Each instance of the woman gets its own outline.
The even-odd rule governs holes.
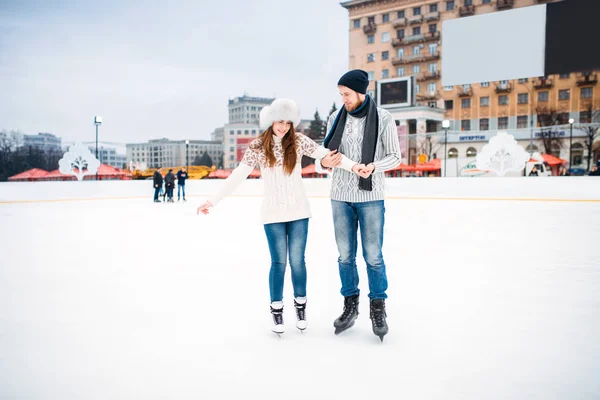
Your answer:
[[[251,142],[241,162],[225,182],[221,190],[198,208],[198,213],[208,214],[210,208],[216,206],[220,200],[232,192],[253,170],[256,165],[260,166],[264,183],[264,194],[261,212],[261,218],[266,235],[271,257],[271,266],[269,276],[271,311],[273,322],[272,331],[278,334],[284,333],[283,316],[283,295],[284,277],[288,254],[290,263],[297,321],[295,326],[302,331],[307,328],[305,312],[306,306],[306,279],[305,252],[308,229],[308,220],[311,216],[309,202],[302,183],[300,162],[302,155],[317,159],[325,157],[330,152],[302,134],[295,132],[294,128],[300,121],[299,108],[294,101],[286,99],[276,99],[271,105],[263,108],[260,113],[260,127],[265,130],[258,138]],[[340,154],[341,160],[340,167],[358,174],[360,170],[360,165]]]

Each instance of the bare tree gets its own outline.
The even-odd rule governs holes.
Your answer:
[[[439,134],[427,134],[426,138],[422,141],[419,142],[419,146],[418,150],[419,154],[425,154],[427,157],[427,161],[431,160],[434,154],[437,154],[442,148],[443,142],[443,138],[441,138]]]
[[[536,110],[538,123],[541,129],[541,135],[540,140],[541,140],[546,154],[552,154],[554,147],[562,148],[562,142],[557,131],[556,126],[559,124],[560,116],[556,109],[549,107],[537,105]]]
[[[591,166],[592,153],[593,149],[593,145],[596,140],[600,138],[600,110],[593,110],[590,104],[585,112],[587,116],[587,120],[588,124],[577,128],[585,133],[584,145],[587,151],[587,171],[589,171]]]

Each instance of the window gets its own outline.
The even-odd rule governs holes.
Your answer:
[[[447,1],[446,4],[446,10],[448,11],[453,10],[455,5],[455,1],[453,0],[449,1]]]
[[[487,4],[491,3],[491,0],[482,0],[482,4]]]
[[[488,107],[490,104],[490,98],[486,96],[487,97],[481,97],[480,100],[480,106],[483,107]]]
[[[405,10],[400,10],[402,11],[398,11],[397,16],[398,19],[405,18]]]
[[[369,44],[373,44],[375,43],[375,39],[374,35],[368,35],[367,38],[367,43]]]
[[[235,149],[235,147],[230,147],[230,152],[233,152]]]
[[[570,114],[567,112],[561,112],[563,113],[558,113],[557,117],[558,121],[558,124],[562,125],[564,124],[568,124],[569,118],[570,118]]]
[[[429,83],[427,87],[428,87],[428,92],[432,94],[436,92],[437,88],[437,87],[436,83]]]
[[[405,49],[401,48],[397,50],[397,57],[400,59],[402,59],[404,55],[404,50]]]
[[[453,86],[444,86],[444,91],[451,91],[453,90]]]
[[[398,67],[397,70],[397,76],[399,77],[403,77],[405,74],[405,68],[403,67]]]
[[[382,54],[382,60],[388,60],[389,58],[389,51],[383,51]]]
[[[483,87],[489,87],[489,82],[481,82],[480,86]]]
[[[419,55],[420,53],[420,46],[414,46],[412,49],[412,54],[415,55]]]
[[[448,150],[448,158],[458,158],[458,150],[456,148],[452,148]]]
[[[464,6],[471,6],[472,4],[472,0],[464,0]]]
[[[382,79],[386,79],[389,78],[389,71],[388,69],[384,69],[383,71],[382,69],[381,77]]]
[[[568,89],[564,89],[566,90],[559,90],[559,100],[570,100],[570,90]]]
[[[421,89],[420,91],[420,85],[418,84],[416,85],[415,86],[416,93],[420,93]]]
[[[471,85],[469,84],[463,84],[462,87],[465,92],[469,91],[471,89]]]
[[[591,99],[593,95],[593,88],[591,87],[581,88],[581,99]]]
[[[591,115],[590,111],[581,111],[580,113],[579,122],[582,123],[591,123],[592,121]]]
[[[412,70],[413,74],[419,74],[420,72],[420,65],[416,64],[418,65],[413,65]]]
[[[368,79],[370,80],[374,80],[374,72],[372,71],[368,71]]]
[[[368,25],[375,25],[375,17],[373,16],[369,17],[368,18]]]
[[[382,23],[386,23],[390,22],[390,15],[388,14],[383,14],[382,17]]]
[[[572,147],[572,152],[571,150],[573,161],[573,165],[581,165],[583,162],[583,150],[584,152],[583,145],[580,143],[574,143]]]
[[[470,125],[471,121],[469,120],[461,120],[461,131],[469,131],[470,129]]]
[[[547,102],[549,97],[549,92],[547,91],[543,91],[545,92],[539,92],[538,95],[538,102]]]
[[[471,106],[471,99],[467,98],[468,99],[462,99],[461,105],[463,109],[470,108]]]
[[[517,116],[517,128],[520,129],[527,128],[528,124],[528,116]]]
[[[430,33],[434,33],[437,32],[437,24],[429,24],[429,31]]]
[[[469,147],[466,152],[466,156],[469,157],[475,157],[477,154],[477,150],[473,147]]]
[[[528,82],[528,78],[522,78],[517,81],[522,84],[522,83],[526,83]]]
[[[498,120],[498,129],[508,129],[508,117],[499,117]]]
[[[568,79],[570,76],[570,74],[568,73],[564,74],[560,74],[560,79]]]
[[[430,63],[428,66],[428,71],[433,74],[437,72],[437,63]]]
[[[354,29],[355,28],[360,28],[361,23],[360,20],[361,19],[355,19],[353,22]]]
[[[235,132],[232,130],[230,130],[230,135],[234,135]]]
[[[452,110],[453,108],[453,100],[445,100],[444,105],[446,110]]]
[[[432,13],[437,12],[438,10],[438,5],[436,4],[431,4],[429,7],[429,12]]]
[[[414,16],[418,16],[421,15],[421,7],[414,7],[413,10],[413,14]]]
[[[403,29],[399,29],[395,32],[397,33],[397,38],[399,39],[403,39],[405,35],[405,30]]]
[[[508,105],[508,96],[506,95],[502,95],[498,97],[498,104],[501,105]]]
[[[367,56],[367,62],[374,62],[375,60],[375,53],[369,53]]]
[[[413,35],[417,35],[421,34],[421,28],[419,27],[414,27],[413,30]]]
[[[528,104],[528,93],[519,93],[518,96],[518,104]]]
[[[390,37],[389,32],[383,32],[382,35],[382,43],[386,43],[390,41]]]
[[[479,128],[480,130],[485,131],[489,130],[489,119],[485,118],[484,119],[480,119],[480,123]]]
[[[428,48],[430,56],[431,55],[435,55],[437,52],[437,44],[429,44]]]

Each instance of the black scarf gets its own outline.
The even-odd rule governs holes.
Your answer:
[[[361,163],[367,165],[373,162],[375,154],[378,137],[378,115],[377,108],[374,101],[367,95],[365,100],[361,106],[348,114],[359,119],[366,116],[365,126],[363,134],[362,153]],[[340,146],[342,139],[348,113],[343,105],[324,141],[324,146],[331,150],[337,150]],[[372,175],[366,179],[359,177],[359,187],[361,190],[372,191]]]

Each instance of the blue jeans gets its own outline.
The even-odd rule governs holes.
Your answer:
[[[308,228],[308,219],[302,219],[300,220],[277,223],[265,224],[264,227],[268,242],[271,258],[271,266],[269,276],[270,297],[272,302],[283,300],[283,293],[284,281],[288,252],[290,265],[294,297],[302,297],[306,296],[306,291],[307,275],[305,261],[305,252],[307,240]]]
[[[183,192],[183,197],[185,200],[185,185],[178,185],[178,200],[180,197],[180,192]]]
[[[385,209],[383,200],[355,203],[332,200],[332,207],[335,236],[339,254],[338,262],[342,288],[340,293],[344,296],[351,296],[360,294],[358,286],[359,280],[356,262],[357,244],[357,231],[360,226],[363,254],[367,267],[367,273],[369,284],[369,299],[387,298],[386,291],[388,287],[385,265],[382,254],[384,219]]]
[[[155,187],[154,198],[155,202],[156,201],[158,200],[161,189],[161,187]]]

